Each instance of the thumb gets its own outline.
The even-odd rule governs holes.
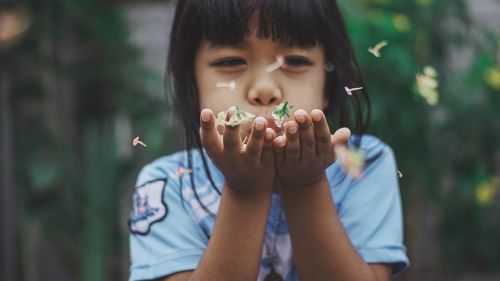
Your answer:
[[[336,132],[332,135],[331,136],[331,144],[335,145],[333,146],[340,145],[346,145],[351,135],[351,131],[348,128],[344,127],[334,131]]]

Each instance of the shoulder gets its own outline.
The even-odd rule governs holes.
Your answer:
[[[137,178],[136,182],[136,186],[141,186],[150,182],[160,180],[167,180],[173,176],[177,175],[179,168],[186,168],[188,163],[187,156],[187,151],[181,151],[176,153],[160,157],[143,166],[140,171]]]
[[[364,153],[367,160],[380,156],[383,154],[393,154],[392,150],[387,144],[377,137],[372,135],[353,135],[349,140],[349,145],[359,145],[359,147]]]
[[[376,137],[366,135],[359,139],[350,140],[358,143],[352,144],[359,146],[365,156],[365,162],[360,177],[352,177],[346,174],[342,168],[338,165],[338,179],[333,189],[340,216],[355,216],[360,207],[372,210],[371,212],[382,209],[386,206],[394,206],[399,205],[399,181],[397,175],[397,167],[392,149],[386,144]]]
[[[358,144],[360,149],[363,153],[365,157],[365,162],[364,173],[368,172],[375,167],[382,165],[382,166],[391,165],[395,163],[394,153],[390,146],[388,145],[380,139],[372,135],[353,135],[349,141],[349,145],[353,145]]]
[[[365,163],[361,178],[352,178],[345,175],[334,190],[334,197],[338,214],[351,241],[365,261],[369,263],[384,263],[393,264],[393,273],[399,272],[408,266],[409,262],[403,242],[403,223],[402,206],[397,173],[397,167],[393,151],[388,145],[376,137],[365,135],[359,139],[356,135],[350,141],[350,145],[358,145],[365,156]]]
[[[132,198],[132,204],[133,208],[130,216],[129,225],[131,233],[136,234],[144,235],[148,234],[152,225],[163,220],[169,213],[171,208],[178,206],[180,188],[177,180],[180,178],[179,173],[179,169],[185,165],[185,151],[176,153],[158,158],[147,164],[141,170],[137,178]]]
[[[371,185],[377,184],[386,185],[390,184],[391,185],[397,184],[397,166],[394,153],[390,146],[375,136],[369,135],[358,136],[354,135],[350,140],[350,145],[357,145],[364,155],[364,163],[361,178],[353,182],[356,184],[363,184],[368,183]]]
[[[359,147],[364,156],[365,161],[364,163],[363,174],[371,171],[374,167],[381,166],[385,166],[393,162],[395,163],[393,150],[384,142],[380,139],[372,135],[352,135],[348,142],[348,146],[353,147]],[[346,174],[337,161],[326,170],[331,179],[330,180],[333,185],[337,185],[346,180],[354,180]]]
[[[367,185],[371,186],[370,190],[376,191],[378,189],[373,186],[380,186],[384,191],[388,188],[398,188],[397,171],[397,165],[394,153],[391,147],[377,137],[370,135],[363,135],[362,137],[356,136],[350,139],[350,144],[357,144],[364,155],[364,164],[361,178],[351,181],[351,185],[356,186],[362,186]]]
[[[357,135],[353,135],[349,141],[349,146],[358,146],[364,155],[365,159],[361,177],[357,178],[352,177],[347,174],[338,160],[327,169],[327,174],[336,204],[338,205],[349,197],[365,196],[370,192],[374,196],[384,194],[390,190],[395,192],[398,188],[397,167],[393,151],[387,144],[375,136],[369,135],[364,135],[361,137]]]

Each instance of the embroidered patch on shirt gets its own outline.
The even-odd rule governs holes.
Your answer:
[[[160,179],[162,180],[157,180],[146,183],[136,188],[132,199],[133,208],[130,215],[129,228],[131,233],[144,235],[148,233],[152,225],[156,222],[160,221],[166,217],[168,210],[167,204],[163,201],[163,194],[167,183],[167,179]]]

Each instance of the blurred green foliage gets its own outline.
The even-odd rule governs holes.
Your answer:
[[[121,9],[114,3],[107,1],[54,0],[33,1],[25,3],[30,16],[31,27],[20,44],[9,51],[8,63],[12,68],[12,96],[15,126],[15,168],[21,212],[22,251],[25,261],[37,256],[35,244],[46,244],[60,254],[62,265],[67,270],[71,280],[108,280],[112,275],[123,281],[127,276],[119,276],[128,239],[126,227],[129,206],[126,202],[131,195],[136,173],[147,161],[161,154],[172,152],[175,148],[166,131],[166,108],[162,102],[162,76],[140,65],[140,53],[128,43],[128,28]],[[25,262],[22,271],[26,280],[36,279],[36,265]],[[148,142],[148,149],[132,148],[132,134],[139,135]],[[35,235],[40,225],[41,235]]]
[[[419,200],[432,200],[441,215],[439,236],[445,259],[442,264],[458,275],[466,270],[488,271],[500,270],[500,239],[500,220],[495,216],[500,210],[499,194],[500,188],[500,127],[499,117],[500,101],[500,70],[499,35],[472,24],[465,1],[459,0],[444,1],[430,0],[399,1],[389,0],[369,0],[349,1],[342,1],[351,35],[358,52],[360,63],[366,76],[373,107],[372,133],[379,136],[395,150],[399,168],[404,174],[401,185],[406,208],[412,208],[412,196],[417,195]],[[429,105],[413,90],[416,76],[426,66],[433,66],[438,72],[439,88],[439,102],[434,106]],[[382,49],[380,58],[376,58],[365,50],[381,40],[388,40],[388,46]],[[407,233],[407,240],[422,233]]]
[[[111,1],[48,0],[44,1],[26,0],[26,7],[31,17],[31,28],[21,43],[11,50],[7,61],[12,68],[16,178],[21,209],[21,226],[24,259],[35,254],[34,243],[48,243],[62,255],[73,280],[90,280],[125,279],[119,273],[127,243],[126,219],[129,201],[136,175],[141,166],[154,158],[178,149],[166,124],[168,109],[162,102],[162,76],[140,65],[138,51],[127,42],[128,30],[121,9]],[[406,207],[411,208],[413,195],[418,194],[418,200],[432,200],[441,212],[441,239],[445,260],[442,265],[458,274],[466,270],[498,270],[500,262],[500,224],[496,215],[500,212],[499,191],[500,123],[497,116],[500,105],[500,68],[498,59],[498,35],[471,25],[463,0],[438,1],[434,0],[397,1],[393,0],[340,0],[367,83],[373,106],[371,133],[380,137],[394,149],[402,174],[401,185]],[[438,105],[430,106],[414,91],[415,75],[429,64],[437,69],[440,95]],[[380,58],[375,57],[366,50],[382,40],[387,40],[389,45],[382,49]],[[26,261],[23,267],[25,280],[31,280],[37,270]],[[149,148],[131,147],[131,139],[139,135]],[[461,67],[454,66],[454,59],[470,61]],[[459,54],[465,53],[469,58],[451,56],[454,49]],[[29,235],[37,230],[40,225],[40,238]],[[408,233],[410,239],[420,233]]]

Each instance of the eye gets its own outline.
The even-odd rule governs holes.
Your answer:
[[[243,59],[234,57],[236,58],[226,58],[219,60],[216,61],[212,63],[210,64],[215,67],[226,68],[231,68],[241,66],[246,64],[246,63]]]
[[[285,61],[284,66],[286,67],[299,68],[297,67],[311,66],[313,63],[308,59],[304,57],[298,56],[289,56],[285,58]]]

